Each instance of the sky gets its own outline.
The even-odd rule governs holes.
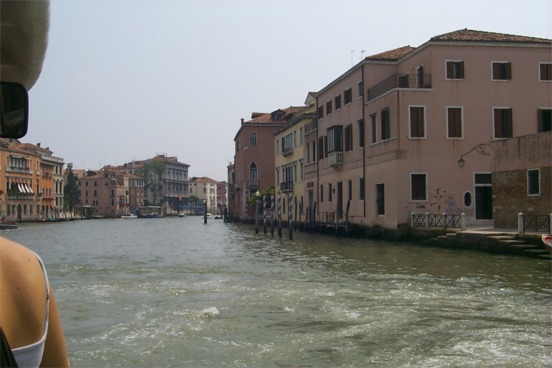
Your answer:
[[[234,160],[234,138],[240,127],[240,118],[250,119],[252,112],[271,112],[280,108],[303,105],[308,92],[320,90],[344,73],[364,57],[407,45],[418,47],[434,36],[464,28],[552,39],[552,2],[548,0],[418,0],[387,0],[378,2],[367,0],[171,0],[92,0],[52,0],[48,49],[40,78],[30,92],[29,132],[22,142],[42,145],[78,169],[98,169],[102,167],[151,158],[158,154],[177,157],[179,161],[190,165],[189,176],[206,176],[219,181],[227,180],[227,165]]]

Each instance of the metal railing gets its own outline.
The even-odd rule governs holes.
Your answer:
[[[443,214],[417,213],[411,213],[411,226],[414,228],[418,227],[447,229],[452,228],[456,228],[464,230],[466,227],[465,218],[465,214],[463,213],[459,215]]]
[[[394,74],[368,89],[367,94],[367,100],[369,101],[374,99],[395,88],[431,88],[431,74],[425,74],[421,75],[415,74]]]
[[[521,213],[518,213],[518,233],[521,234],[525,233],[527,231],[542,232],[546,232],[547,234],[551,234],[552,222],[552,214],[548,215],[529,215]]]

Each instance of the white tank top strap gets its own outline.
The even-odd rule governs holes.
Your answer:
[[[42,336],[40,340],[32,344],[17,348],[11,350],[19,367],[39,367],[42,359],[48,329],[49,319],[49,307],[50,291],[47,273],[43,262],[39,256],[35,253],[42,270],[46,289],[46,298],[45,317]]]

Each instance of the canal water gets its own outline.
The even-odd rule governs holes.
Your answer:
[[[45,262],[57,297],[71,362],[74,367],[485,367],[552,367],[551,261],[508,255],[493,255],[475,251],[432,248],[412,243],[394,243],[297,233],[292,241],[255,233],[251,226],[211,220],[205,225],[200,217],[185,218],[94,220],[47,224],[24,224],[18,230],[4,231],[1,235],[27,245],[41,255]]]

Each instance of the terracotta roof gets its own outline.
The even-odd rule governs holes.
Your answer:
[[[284,109],[280,109],[283,113],[282,119],[277,120],[273,120],[272,117],[275,112],[263,114],[253,119],[244,122],[245,124],[256,123],[282,123],[286,121],[290,114],[294,114],[305,109],[305,106],[291,106]]]
[[[552,40],[525,36],[498,33],[472,30],[465,28],[467,29],[458,30],[453,32],[447,33],[433,37],[430,41],[450,41],[473,42],[486,42],[531,43],[543,43],[548,44],[552,43]]]
[[[415,50],[415,48],[410,46],[405,46],[398,48],[373,55],[366,58],[366,59],[371,60],[385,60],[392,61],[397,60],[401,58],[414,50]]]

